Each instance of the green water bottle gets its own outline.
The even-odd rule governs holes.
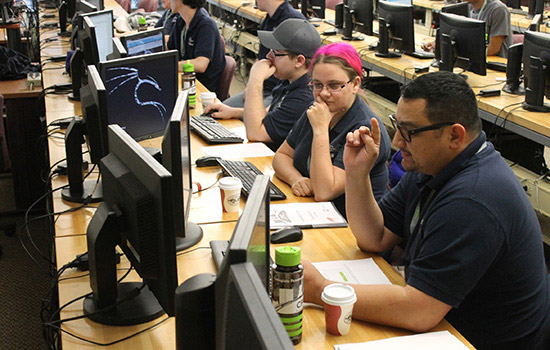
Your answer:
[[[303,300],[303,267],[301,264],[301,249],[298,247],[286,246],[284,247],[279,247],[275,249],[275,262],[276,266],[273,271],[273,303],[275,308],[281,319],[284,326],[288,333],[291,340],[294,344],[298,344],[302,338],[302,322]]]
[[[182,90],[188,90],[189,92],[188,97],[189,95],[189,108],[194,109],[196,105],[196,92],[195,77],[194,66],[188,59],[183,65],[183,71],[181,75],[182,86]]]

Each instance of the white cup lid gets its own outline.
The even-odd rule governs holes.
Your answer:
[[[227,190],[236,189],[241,189],[242,187],[242,183],[240,179],[235,177],[224,177],[219,180],[219,187]]]
[[[355,291],[351,286],[343,284],[334,283],[327,286],[324,289],[321,296],[322,301],[328,304],[333,305],[343,305],[351,303],[355,303],[357,299]]]
[[[216,97],[216,93],[214,92],[202,92],[200,95],[201,99],[210,99],[208,98],[215,99]]]

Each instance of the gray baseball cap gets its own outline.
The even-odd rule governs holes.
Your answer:
[[[293,18],[284,21],[273,31],[258,31],[258,36],[262,45],[270,49],[279,50],[284,50],[303,55],[308,58],[312,58],[318,48],[322,45],[321,38],[314,26],[306,20]]]

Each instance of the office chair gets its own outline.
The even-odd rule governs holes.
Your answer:
[[[229,97],[229,90],[234,73],[236,69],[236,62],[234,58],[225,54],[226,65],[221,75],[220,84],[218,91],[218,96],[217,96],[220,101],[223,101]]]
[[[334,10],[336,5],[343,2],[343,0],[326,0],[325,6],[327,9],[331,9]]]

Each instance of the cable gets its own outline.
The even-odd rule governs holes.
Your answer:
[[[198,250],[205,249],[211,250],[211,247],[197,247],[195,248],[190,250],[184,251],[177,253],[177,257],[178,256],[190,253]]]

